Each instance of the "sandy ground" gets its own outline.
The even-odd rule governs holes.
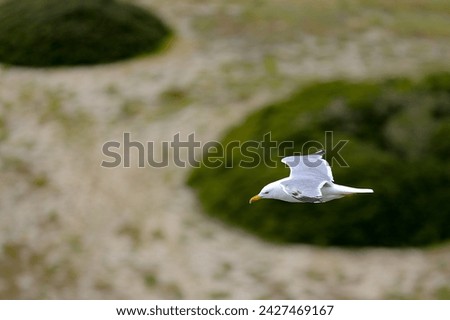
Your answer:
[[[293,40],[256,38],[254,33],[223,29],[223,38],[195,27],[200,18],[213,16],[238,17],[242,9],[237,2],[213,1],[207,6],[197,1],[141,1],[141,4],[155,9],[176,29],[177,35],[167,50],[155,56],[96,67],[63,68],[54,70],[4,67],[0,70],[0,202],[0,298],[147,299],[185,298],[190,299],[328,299],[431,298],[450,297],[450,245],[426,249],[360,249],[320,248],[304,245],[280,246],[266,243],[203,215],[195,195],[184,183],[190,168],[179,168],[172,163],[166,168],[138,168],[135,153],[130,168],[105,169],[100,166],[102,160],[110,160],[101,153],[102,144],[110,140],[122,141],[123,132],[130,132],[133,140],[158,144],[172,139],[179,132],[184,139],[193,132],[199,141],[217,140],[226,129],[266,103],[278,99],[303,83],[313,80],[337,77],[357,78],[380,77],[401,74],[415,75],[437,66],[448,67],[446,57],[450,44],[426,39],[397,39],[384,30],[375,29],[341,41],[304,34]],[[162,155],[156,148],[156,159]]]

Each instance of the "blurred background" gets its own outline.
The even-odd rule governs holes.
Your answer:
[[[0,299],[450,299],[450,283],[449,204],[449,179],[450,5],[449,1],[296,0],[206,1],[196,0],[82,1],[30,0],[14,1],[0,0]],[[247,205],[248,198],[269,182],[288,173],[287,169],[217,170],[179,168],[171,162],[168,168],[137,168],[138,157],[132,157],[131,168],[102,169],[102,145],[110,140],[122,141],[124,131],[135,141],[161,143],[179,133],[183,140],[193,131],[198,142],[254,139],[271,130],[276,140],[292,140],[300,146],[305,139],[321,139],[325,130],[335,130],[339,138],[351,140],[344,152],[350,168],[333,167],[336,182],[375,188],[375,195],[333,201],[324,206],[292,205],[275,202]],[[161,150],[155,147],[155,159],[163,157]]]

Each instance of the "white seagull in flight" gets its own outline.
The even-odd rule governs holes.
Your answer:
[[[356,188],[339,185],[334,183],[331,169],[327,161],[321,157],[326,153],[322,150],[313,154],[301,156],[291,156],[283,158],[281,161],[290,167],[290,176],[276,181],[269,184],[264,187],[259,194],[251,198],[249,204],[262,199],[276,199],[289,202],[298,203],[321,203],[340,198],[355,193],[373,193],[373,189],[366,189]]]

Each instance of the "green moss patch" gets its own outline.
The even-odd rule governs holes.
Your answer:
[[[169,28],[158,18],[149,12],[132,5],[113,0],[24,0],[18,1],[12,0],[0,3],[0,62],[8,64],[39,67],[69,65],[86,65],[111,62],[150,52],[157,50],[170,34]]]
[[[231,141],[262,141],[265,134],[271,132],[273,141],[292,141],[295,145],[295,152],[300,151],[305,142],[313,140],[321,143],[327,150],[326,157],[332,164],[335,181],[340,184],[374,189],[376,193],[369,195],[357,195],[321,204],[292,204],[274,200],[265,200],[249,205],[249,198],[258,193],[265,184],[289,175],[289,170],[279,162],[284,152],[281,148],[265,154],[267,160],[271,157],[279,165],[275,168],[269,168],[262,163],[252,169],[247,161],[249,154],[243,154],[237,149],[228,155],[226,163],[216,168],[201,167],[192,171],[188,182],[197,192],[206,213],[230,224],[242,228],[267,240],[279,242],[345,246],[417,246],[437,243],[450,238],[450,202],[448,198],[450,192],[450,73],[442,73],[429,76],[420,81],[404,79],[393,79],[382,82],[367,82],[357,83],[342,81],[315,84],[300,90],[284,101],[270,105],[251,115],[241,124],[230,130],[220,142],[224,145]],[[339,140],[349,140],[339,153],[349,166],[345,167],[339,165],[335,147]],[[252,153],[263,157],[263,147],[252,148]],[[325,138],[325,131],[333,131],[333,141]],[[314,143],[308,146],[318,146]]]

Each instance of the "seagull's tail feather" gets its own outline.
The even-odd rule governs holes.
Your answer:
[[[357,188],[345,186],[334,184],[333,188],[335,192],[337,192],[343,194],[365,193],[373,193],[375,192],[371,189],[365,188]]]

